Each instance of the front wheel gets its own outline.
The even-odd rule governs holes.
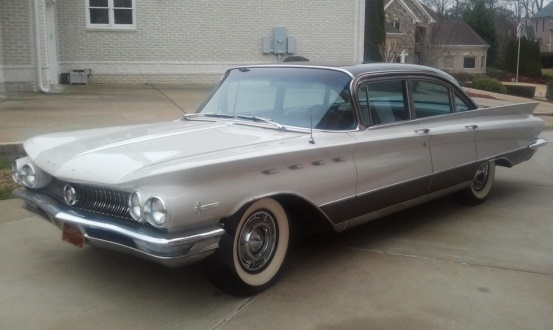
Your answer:
[[[260,292],[274,283],[278,276],[285,260],[288,248],[290,235],[289,224],[287,214],[279,202],[270,198],[265,198],[257,201],[252,204],[244,211],[228,219],[224,224],[226,233],[221,239],[218,249],[208,261],[208,272],[211,279],[217,287],[223,291],[234,295],[245,296]]]
[[[489,195],[493,186],[494,179],[495,175],[495,164],[493,161],[489,161],[480,165],[475,174],[472,182],[470,187],[464,189],[454,194],[457,200],[469,205],[476,205],[481,203],[485,201]]]

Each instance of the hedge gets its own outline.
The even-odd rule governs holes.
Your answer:
[[[478,76],[473,78],[470,87],[476,89],[488,91],[497,93],[506,94],[507,90],[505,86],[500,82],[494,79],[490,78],[486,76]]]
[[[535,89],[537,89],[533,86],[513,85],[505,85],[505,86],[507,90],[507,94],[511,95],[524,97],[529,98],[533,98],[535,94]]]

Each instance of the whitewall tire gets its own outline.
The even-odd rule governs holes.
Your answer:
[[[480,165],[475,174],[472,182],[470,187],[464,189],[458,192],[454,195],[458,200],[466,204],[472,205],[476,205],[481,203],[485,201],[488,197],[492,189],[494,181],[495,175],[495,163],[491,160]]]
[[[221,239],[219,248],[209,260],[208,269],[211,278],[215,285],[225,292],[235,295],[243,296],[250,295],[265,289],[275,282],[285,261],[290,239],[290,231],[287,213],[280,203],[270,198],[266,198],[257,201],[248,206],[245,210],[230,218],[224,222],[225,234]]]

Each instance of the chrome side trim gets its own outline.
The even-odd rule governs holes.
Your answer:
[[[73,210],[60,202],[47,195],[24,188],[18,188],[12,192],[16,197],[20,198],[26,202],[25,208],[39,215],[61,229],[64,223],[72,224],[78,228],[84,236],[88,244],[100,247],[123,252],[150,260],[168,266],[179,266],[187,264],[202,258],[212,253],[218,248],[220,238],[225,232],[223,228],[216,224],[209,225],[204,227],[175,234],[171,234],[161,231],[146,227],[134,227],[119,223],[114,223],[110,217],[78,210]]]
[[[530,149],[535,150],[541,147],[546,145],[549,142],[543,139],[539,138],[536,140],[527,147]]]
[[[340,223],[334,226],[335,230],[339,232],[383,217],[427,202],[431,201],[440,197],[448,195],[463,188],[469,187],[472,182],[466,182],[454,186],[409,200],[387,207],[378,210]]]

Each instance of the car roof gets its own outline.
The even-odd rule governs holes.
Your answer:
[[[459,85],[456,79],[447,73],[441,70],[431,67],[421,65],[397,63],[369,63],[365,64],[361,64],[349,66],[344,66],[340,68],[348,72],[353,76],[356,77],[363,74],[380,73],[402,72],[423,73],[430,73],[436,75],[453,83],[456,85]]]
[[[338,70],[347,72],[350,76],[355,77],[366,74],[389,73],[401,73],[410,74],[423,73],[432,74],[448,81],[458,86],[460,86],[456,79],[444,71],[430,67],[421,65],[397,63],[370,63],[351,65],[334,65],[310,63],[298,63],[290,62],[288,63],[257,65],[245,65],[233,68],[234,69],[244,67],[248,68],[257,67],[279,67],[316,68]]]

